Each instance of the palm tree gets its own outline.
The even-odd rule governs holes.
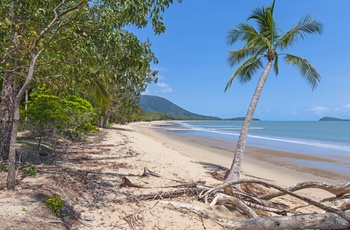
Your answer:
[[[229,63],[233,66],[242,63],[233,74],[227,83],[225,91],[230,87],[234,79],[238,76],[240,82],[245,83],[249,81],[258,70],[264,68],[263,61],[266,59],[267,63],[260,77],[245,118],[240,134],[231,168],[226,175],[226,182],[240,179],[241,165],[246,144],[246,140],[251,122],[261,93],[265,82],[272,67],[278,76],[279,57],[283,56],[284,60],[287,63],[292,65],[299,69],[300,73],[311,86],[314,90],[320,80],[320,76],[314,67],[305,59],[291,54],[281,53],[293,45],[297,40],[302,39],[308,34],[321,34],[322,30],[322,24],[315,19],[310,14],[300,19],[296,26],[286,33],[282,33],[277,27],[273,16],[275,0],[273,0],[271,6],[258,8],[253,11],[248,20],[254,20],[257,25],[257,29],[247,23],[239,23],[235,28],[230,30],[228,34],[229,43],[233,44],[237,42],[244,42],[245,44],[243,48],[239,50],[233,50],[229,52]]]

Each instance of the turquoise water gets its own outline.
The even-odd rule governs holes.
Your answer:
[[[350,122],[344,121],[273,121],[253,121],[250,128],[247,141],[247,145],[285,151],[305,153],[315,155],[331,155],[346,156],[350,158]],[[172,125],[163,126],[162,129],[177,133],[183,135],[194,135],[237,142],[242,125],[242,121],[226,121],[195,121],[177,122]]]
[[[317,156],[329,159],[333,161],[332,163],[312,162],[307,162],[307,165],[331,169],[350,175],[350,122],[344,121],[253,121],[250,128],[247,140],[247,145],[256,147],[302,154]],[[226,121],[196,121],[176,122],[161,126],[158,128],[183,136],[187,135],[204,137],[232,142],[232,149],[236,147],[234,143],[238,140],[239,135],[243,122],[241,121]],[[223,142],[217,142],[218,145],[225,143]],[[296,163],[305,164],[302,161]]]

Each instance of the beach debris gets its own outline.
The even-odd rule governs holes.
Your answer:
[[[259,216],[247,205],[241,200],[231,196],[225,195],[227,194],[218,193],[209,205],[212,207],[217,204],[220,203],[225,204],[229,203],[233,205],[233,206],[237,208],[245,214],[251,218],[258,218]]]
[[[350,210],[350,199],[341,199],[343,200],[338,200],[334,202],[332,207],[343,211]]]
[[[128,196],[127,199],[130,202],[138,202],[142,200],[159,200],[173,198],[184,196],[192,196],[197,194],[197,188],[193,187],[191,188],[184,188],[171,191],[162,191],[153,193],[137,195],[135,196]]]
[[[296,198],[300,199],[309,204],[317,207],[324,210],[324,211],[338,214],[338,215],[346,220],[350,223],[350,219],[346,216],[345,212],[323,204],[306,197],[300,195],[287,190],[279,186],[266,182],[258,180],[253,180],[247,179],[245,180],[231,181],[211,189],[207,191],[203,194],[203,193],[199,194],[199,198],[204,198],[207,204],[207,196],[215,192],[216,191],[221,190],[227,187],[230,187],[236,184],[251,183],[260,184],[265,186],[268,187],[274,188],[284,193]]]
[[[171,201],[162,201],[161,204],[165,205],[167,208],[185,213],[185,211],[194,213],[202,217],[211,219],[215,221],[219,224],[226,228],[233,229],[268,229],[272,230],[287,229],[349,229],[350,225],[349,222],[334,213],[324,213],[302,214],[290,216],[278,216],[258,218],[240,221],[236,221],[219,217],[210,213],[207,209],[199,207],[189,204],[181,202]],[[350,213],[346,213],[346,217],[350,218]]]
[[[139,188],[143,188],[143,186],[139,185],[137,185],[131,182],[128,178],[124,177],[122,177],[122,183],[120,184],[120,188],[125,187],[132,187]]]
[[[324,182],[314,181],[305,181],[307,182],[302,182],[284,189],[292,192],[308,188],[315,188],[324,190],[329,192],[333,194],[337,197],[339,197],[343,195],[344,194],[350,193],[350,182],[345,183],[341,184],[336,184],[336,185]],[[285,194],[285,193],[281,191],[277,191],[261,196],[260,197],[260,198],[265,199],[271,199]]]
[[[275,205],[269,205],[273,202],[264,202],[264,206],[263,204],[258,204],[234,197],[225,194],[219,193],[218,193],[209,205],[212,207],[217,204],[226,204],[228,203],[238,209],[252,218],[257,218],[258,216],[255,212],[250,209],[250,207],[253,208],[264,211],[272,212],[278,214],[282,215],[286,215],[287,213],[286,209],[282,209],[274,208]]]
[[[150,170],[146,167],[145,166],[144,171],[142,175],[142,177],[150,176],[161,177],[160,175]]]

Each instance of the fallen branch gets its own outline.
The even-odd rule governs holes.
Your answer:
[[[160,175],[156,173],[151,171],[147,168],[145,166],[144,171],[142,175],[142,177],[149,176],[162,177]]]
[[[186,195],[196,195],[200,192],[209,189],[206,187],[201,186],[198,186],[194,187],[190,187],[176,190],[172,191],[164,192],[160,192],[147,194],[143,194],[135,196],[128,196],[127,199],[130,202],[138,202],[142,200],[156,200],[169,198],[173,198],[180,197]]]
[[[238,181],[231,181],[223,184],[207,191],[203,194],[199,194],[199,198],[204,198],[206,201],[208,196],[216,191],[217,191],[236,184],[247,183],[254,183],[263,185],[267,187],[272,187],[284,193],[297,198],[317,207],[326,211],[335,213],[342,217],[349,222],[350,222],[350,218],[342,211],[325,205],[306,197],[296,194],[278,186],[273,184],[262,181],[256,180],[240,180]]]
[[[249,207],[242,201],[234,197],[229,196],[221,193],[218,193],[210,204],[211,208],[212,207],[218,203],[229,203],[242,212],[247,215],[251,218],[258,218],[259,216]]]
[[[132,187],[139,188],[143,188],[143,186],[134,184],[127,178],[126,177],[122,177],[122,183],[120,185],[121,189],[123,187]]]
[[[340,196],[347,193],[350,193],[350,182],[348,182],[343,184],[339,184],[335,185],[323,182],[313,181],[308,181],[306,182],[302,182],[287,188],[285,190],[293,192],[307,188],[315,188],[324,190],[329,192],[335,195],[336,196]],[[276,191],[263,196],[258,197],[260,198],[268,200],[285,194],[285,193],[280,191]]]
[[[263,229],[277,230],[284,229],[346,229],[350,228],[349,222],[340,217],[336,214],[332,213],[314,214],[304,214],[289,216],[285,216],[267,217],[241,221],[235,221],[218,217],[208,212],[208,210],[203,208],[197,207],[186,203],[165,201],[161,203],[171,209],[182,211],[186,210],[192,212],[205,218],[208,218],[213,220],[227,228],[240,229],[252,229],[256,230]],[[346,218],[350,218],[350,213],[345,213]]]
[[[268,211],[268,209],[273,210],[275,211],[270,211],[279,214],[285,214],[287,210],[291,211],[289,206],[280,202],[264,200],[251,195],[244,192],[242,192],[234,188],[230,187],[229,188],[225,188],[224,190],[227,195],[235,197],[244,202],[249,206],[255,208],[262,210]]]
[[[343,211],[350,210],[350,199],[342,199],[344,200],[339,200],[335,201],[332,207]]]

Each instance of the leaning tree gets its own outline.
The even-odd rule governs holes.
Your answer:
[[[241,165],[246,144],[248,133],[258,101],[266,80],[272,67],[277,76],[278,74],[279,58],[283,58],[285,62],[292,65],[298,69],[307,82],[314,90],[320,80],[320,75],[308,60],[294,55],[285,53],[285,50],[293,46],[297,40],[303,39],[308,34],[321,34],[322,30],[322,24],[312,16],[308,15],[300,19],[296,26],[284,33],[278,28],[273,15],[275,4],[275,0],[273,0],[272,4],[267,7],[256,8],[249,17],[247,21],[252,20],[256,22],[256,28],[252,25],[248,23],[239,23],[236,27],[228,32],[228,41],[232,44],[239,42],[245,43],[244,48],[237,50],[233,50],[229,52],[229,63],[233,66],[240,64],[229,80],[226,86],[225,91],[230,87],[234,79],[238,77],[240,82],[243,83],[250,81],[257,71],[264,68],[257,85],[248,109],[240,134],[232,163],[230,169],[225,178],[226,182],[240,179]]]

